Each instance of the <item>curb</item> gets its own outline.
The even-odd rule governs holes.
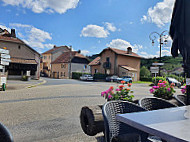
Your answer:
[[[25,88],[30,88],[38,86],[46,83],[48,81],[44,80],[43,81],[43,82],[36,84],[28,86]],[[41,78],[41,80],[42,80],[42,79]]]

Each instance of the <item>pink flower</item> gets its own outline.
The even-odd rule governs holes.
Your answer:
[[[101,96],[104,96],[105,92],[104,90],[102,93],[101,91]]]
[[[171,89],[172,88],[167,88],[167,92],[168,90],[170,93]]]
[[[163,87],[166,87],[166,85],[163,85]]]
[[[110,95],[109,94],[108,99],[110,99],[114,96]]]
[[[116,89],[116,91],[120,91],[120,89]]]
[[[153,86],[154,89],[157,89],[157,86]]]
[[[153,93],[154,91],[155,90],[151,88],[149,91],[151,92],[149,93]]]
[[[186,88],[182,88],[181,90],[182,94],[185,94],[186,92]]]

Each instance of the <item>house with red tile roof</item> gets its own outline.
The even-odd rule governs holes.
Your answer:
[[[71,51],[69,50],[71,49],[67,46],[57,46],[53,45],[55,46],[51,49],[43,53],[42,53],[41,68],[41,73],[43,73],[47,76],[50,77],[51,75],[51,63],[54,61],[61,55],[65,52]]]
[[[89,65],[91,68],[91,74],[100,73],[110,75],[117,75],[121,77],[124,76],[131,76],[134,82],[140,79],[140,63],[141,57],[137,54],[133,52],[131,47],[129,47],[125,50],[122,50],[114,48],[109,47],[107,48],[106,48],[101,52],[99,57],[95,58],[93,61],[89,63]]]
[[[89,60],[84,56],[76,51],[68,51],[70,52],[65,52],[61,54],[58,58],[51,63],[52,68],[51,66],[52,77],[55,78],[71,78],[72,74],[72,72],[89,73],[90,73],[90,67],[88,66],[89,62]]]
[[[5,29],[1,29],[0,27],[0,47],[1,49],[5,48],[8,50],[11,57],[11,61],[9,65],[10,66],[6,66],[6,70],[8,73],[8,78],[17,78],[21,79],[22,76],[27,74],[26,73],[27,71],[31,71],[30,72],[31,77],[35,79],[39,79],[40,75],[40,54],[24,42],[18,38],[16,36],[15,29],[11,29],[11,33],[10,33]]]

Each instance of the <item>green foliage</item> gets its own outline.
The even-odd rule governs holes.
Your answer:
[[[22,81],[27,81],[28,80],[28,76],[24,75],[22,77]]]
[[[152,82],[152,77],[140,77],[140,80],[143,81],[147,81]]]
[[[168,71],[172,71],[174,69],[182,66],[183,60],[181,56],[174,58],[171,56],[163,56],[165,57],[161,57],[161,62],[164,63],[164,67],[163,65],[161,68],[166,70]],[[160,62],[160,59],[158,58],[151,58],[147,59],[141,59],[141,66],[145,66],[145,67],[149,68],[153,65],[151,64],[155,62]]]
[[[94,78],[95,80],[100,79],[106,79],[106,78],[108,75],[100,73],[96,73],[95,75],[94,73]]]
[[[142,66],[140,70],[140,77],[150,77],[151,74],[147,67],[143,66]]]
[[[76,72],[72,72],[72,79],[80,79],[80,75],[81,76],[84,74],[89,74],[87,73]]]
[[[166,78],[165,77],[161,77],[157,76],[156,79],[156,86],[158,84],[159,80],[166,81]],[[152,80],[153,83],[155,83],[155,77],[153,77]]]
[[[94,60],[95,58],[99,56],[99,54],[95,54],[91,56],[87,56],[87,58],[88,58],[90,62]]]

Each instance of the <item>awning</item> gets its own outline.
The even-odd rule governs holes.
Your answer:
[[[15,63],[26,64],[37,64],[35,60],[33,58],[32,60],[26,59],[15,58],[11,58],[11,63]]]
[[[137,70],[131,67],[127,66],[119,66],[127,70],[132,71],[137,71]]]

